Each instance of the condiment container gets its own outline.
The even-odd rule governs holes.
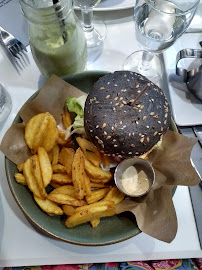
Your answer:
[[[146,160],[136,157],[132,158],[126,159],[120,162],[116,168],[114,176],[115,183],[119,190],[128,196],[133,197],[140,197],[146,195],[151,189],[154,183],[155,179],[155,173],[153,168],[151,164]]]
[[[59,76],[63,76],[69,74],[82,72],[85,68],[87,59],[87,49],[85,37],[80,23],[74,12],[72,0],[20,0],[21,7],[24,15],[28,22],[29,35],[30,45],[33,57],[42,75],[47,78],[52,74]]]

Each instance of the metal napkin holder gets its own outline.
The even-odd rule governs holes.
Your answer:
[[[202,49],[192,49],[186,48],[188,49],[183,49],[178,52],[176,58],[176,74],[184,78],[185,81],[189,90],[199,99],[202,101],[202,65],[188,71],[186,69],[178,67],[178,63],[181,59],[186,58],[202,58]]]

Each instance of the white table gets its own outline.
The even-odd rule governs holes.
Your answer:
[[[126,241],[114,245],[99,247],[85,247],[73,245],[50,238],[31,225],[22,213],[15,201],[10,191],[5,174],[4,161],[4,156],[0,152],[0,260],[0,267],[9,266],[56,264],[112,262],[159,259],[190,258],[202,257],[202,251],[199,243],[188,187],[178,187],[173,199],[178,219],[178,231],[175,239],[169,244],[156,240],[143,233]],[[132,10],[126,10],[121,12],[114,12],[110,14],[98,14],[103,18],[105,18],[108,25],[108,36],[104,43],[103,50],[91,50],[89,57],[88,69],[114,71],[122,68],[122,64],[126,57],[135,50],[138,46],[135,40],[134,27],[132,20]],[[12,96],[13,106],[11,114],[0,132],[0,141],[11,124],[16,114],[24,102],[42,85],[44,81],[35,65],[29,51],[30,64],[19,75],[16,71],[5,55],[0,47],[0,81],[8,90]]]

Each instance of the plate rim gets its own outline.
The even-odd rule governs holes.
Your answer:
[[[135,5],[134,0],[131,0],[131,4],[121,6],[117,7],[114,6],[110,7],[99,7],[99,3],[97,7],[93,8],[93,11],[101,11],[99,12],[108,11],[114,11],[123,10],[127,9],[134,8]],[[76,10],[80,10],[80,8],[76,7],[73,8]]]

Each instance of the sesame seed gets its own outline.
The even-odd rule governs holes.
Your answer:
[[[124,104],[122,104],[119,106],[120,108],[124,107]]]
[[[110,95],[108,95],[104,98],[109,99]]]
[[[165,117],[166,119],[168,115],[168,114],[166,112]]]
[[[161,121],[158,121],[159,124],[161,124]]]
[[[133,107],[133,110],[138,110],[138,108],[137,107]]]
[[[149,144],[149,137],[146,138],[148,139],[146,139]]]
[[[102,87],[101,86],[100,90],[104,90],[106,88]]]
[[[114,99],[115,101],[118,100],[118,97],[115,97]]]
[[[103,123],[102,128],[105,128],[106,127],[106,123]]]
[[[144,138],[143,136],[140,140],[141,144],[142,143],[144,142]]]
[[[95,136],[96,139],[99,140],[98,136]]]
[[[122,101],[125,106],[127,104],[127,102],[123,100],[124,101]]]
[[[136,88],[139,88],[139,84],[138,85],[137,83]]]
[[[145,127],[149,129],[149,126],[148,125]]]
[[[126,73],[125,75],[124,73],[124,77],[127,77]]]
[[[99,125],[96,125],[96,129],[99,128]]]
[[[119,104],[120,103],[116,103],[115,106],[118,106]]]
[[[163,127],[162,126],[160,130],[163,131]]]
[[[121,97],[120,96],[119,101],[123,100],[123,97]]]
[[[156,136],[158,132],[156,130],[153,135],[154,136]]]
[[[121,124],[124,122],[120,121],[120,125]]]
[[[164,125],[166,125],[167,121],[166,119],[164,122]]]
[[[111,136],[107,136],[106,140],[107,138],[107,140],[111,138]]]
[[[143,116],[142,120],[145,120],[146,118],[146,116]]]
[[[151,116],[155,114],[156,113],[152,112],[150,114]]]
[[[128,152],[129,155],[133,154],[131,153],[133,152]]]
[[[118,145],[114,145],[114,147],[118,147]]]
[[[116,87],[119,85],[115,84],[113,85]]]
[[[132,98],[129,102],[133,103],[135,100],[133,99]]]
[[[156,115],[154,116],[152,117],[156,119],[158,118],[158,115]]]

